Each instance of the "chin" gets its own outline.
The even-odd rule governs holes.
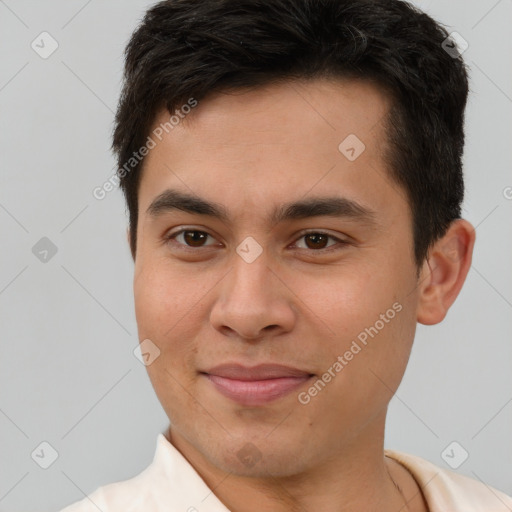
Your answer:
[[[286,446],[281,438],[276,436],[274,440],[251,441],[246,439],[237,442],[228,437],[225,444],[216,442],[214,452],[210,451],[205,454],[212,464],[226,472],[232,473],[238,476],[257,478],[280,477],[286,477],[294,475],[308,469],[304,455],[304,443],[299,444],[303,447],[299,449],[291,445]],[[211,450],[211,444],[206,448]]]

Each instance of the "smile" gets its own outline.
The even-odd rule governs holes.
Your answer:
[[[238,365],[222,365],[202,374],[206,377],[216,390],[224,396],[242,405],[251,406],[263,405],[289,394],[310,379],[314,375],[296,369],[277,365],[261,365],[257,367],[249,368]]]

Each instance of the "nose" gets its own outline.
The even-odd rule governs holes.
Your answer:
[[[291,331],[296,320],[296,310],[293,306],[293,299],[294,295],[276,266],[270,267],[265,251],[256,260],[249,263],[235,253],[233,257],[233,264],[231,270],[219,284],[219,294],[211,311],[210,318],[211,324],[224,335],[242,338],[246,340],[255,340]]]

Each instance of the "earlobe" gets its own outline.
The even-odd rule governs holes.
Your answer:
[[[461,290],[470,268],[475,239],[475,230],[469,222],[463,219],[456,219],[451,225],[443,237],[437,241],[431,249],[421,271],[419,283],[419,294],[417,314],[417,321],[426,325],[433,325],[442,321]]]

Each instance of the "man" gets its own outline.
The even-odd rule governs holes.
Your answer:
[[[128,239],[135,264],[134,289],[138,333],[151,381],[171,425],[158,439],[154,461],[144,472],[130,480],[103,486],[64,512],[100,511],[377,511],[512,511],[512,498],[477,481],[440,468],[423,459],[383,448],[387,407],[404,374],[418,322],[429,325],[441,322],[461,289],[469,269],[475,238],[474,228],[460,216],[463,187],[461,159],[464,139],[463,123],[468,87],[465,67],[460,57],[444,50],[448,33],[429,17],[401,1],[339,0],[170,0],[150,8],[127,47],[124,87],[117,114],[113,146],[118,157],[120,182],[130,213]]]

